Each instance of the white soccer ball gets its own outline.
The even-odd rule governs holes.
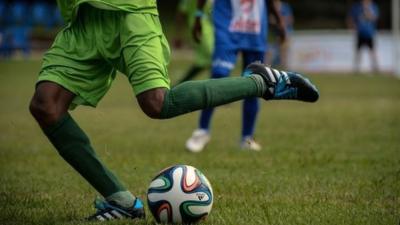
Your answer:
[[[206,177],[197,169],[191,166],[185,165],[175,165],[161,171],[152,181],[148,189],[147,196],[148,204],[151,212],[155,218],[159,223],[195,223],[204,218],[209,214],[212,208],[213,200],[213,193],[211,185]]]

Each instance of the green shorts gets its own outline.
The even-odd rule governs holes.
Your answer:
[[[150,14],[133,13],[122,11],[102,10],[83,3],[79,8],[76,20],[69,26],[63,29],[57,36],[52,46],[44,56],[42,68],[39,75],[38,82],[49,81],[59,84],[76,95],[71,107],[78,105],[87,105],[95,107],[109,89],[116,75],[117,70],[121,72],[127,76],[136,95],[150,89],[162,87],[169,88],[170,82],[167,71],[170,54],[168,43],[162,31],[158,16]]]

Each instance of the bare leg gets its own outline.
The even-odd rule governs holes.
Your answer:
[[[61,86],[51,82],[41,82],[37,87],[34,95],[31,101],[30,108],[31,113],[37,121],[49,140],[55,147],[62,158],[87,180],[93,187],[109,201],[115,202],[119,205],[125,207],[132,206],[135,198],[123,185],[117,178],[100,160],[91,146],[89,138],[68,113],[68,109],[75,95]]]
[[[372,66],[373,72],[375,73],[379,73],[379,67],[377,55],[375,49],[371,49],[370,51],[370,55]]]
[[[285,42],[280,45],[280,53],[281,63],[280,63],[282,68],[287,68],[288,66],[288,56],[289,42],[287,39]]]
[[[44,128],[54,124],[65,114],[67,113],[70,104],[75,96],[74,94],[57,84],[50,82],[42,82],[38,84],[33,97],[30,104],[30,111],[33,116],[42,128]]]
[[[354,65],[354,72],[358,74],[359,72],[360,74],[360,53],[361,49],[359,48],[357,48],[355,52]]]
[[[167,89],[163,88],[156,88],[144,92],[140,94],[137,96],[137,100],[142,110],[145,114],[151,118],[157,119],[161,117],[160,116],[162,110],[164,99],[165,94]]]

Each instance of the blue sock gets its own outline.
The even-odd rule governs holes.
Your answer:
[[[209,130],[209,127],[212,116],[214,109],[215,108],[209,108],[201,111],[201,114],[199,122],[199,128],[202,129]]]
[[[259,108],[259,103],[257,98],[246,98],[243,103],[243,107],[242,120],[243,121],[242,128],[242,138],[250,136],[251,137],[252,137],[254,133],[257,116]]]

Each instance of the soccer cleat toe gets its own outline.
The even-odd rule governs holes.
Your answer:
[[[309,102],[316,102],[319,98],[319,94],[318,90],[315,85],[312,84],[309,79],[306,78],[296,73],[288,73],[289,78],[292,86],[297,88],[297,99],[302,101]]]
[[[308,102],[316,102],[319,97],[319,93],[316,87],[310,81],[310,80],[297,73],[291,72],[280,71],[263,64],[255,62],[249,65],[246,69],[246,73],[255,74],[260,75],[265,83],[267,88],[262,97],[266,100],[298,100]]]
[[[92,221],[103,221],[110,220],[123,219],[125,218],[130,219],[145,218],[145,213],[142,201],[138,198],[137,197],[132,207],[126,208],[119,206],[116,204],[112,202],[108,202],[104,200],[96,198],[95,203],[95,207],[98,211],[96,213],[87,218],[87,220]]]

